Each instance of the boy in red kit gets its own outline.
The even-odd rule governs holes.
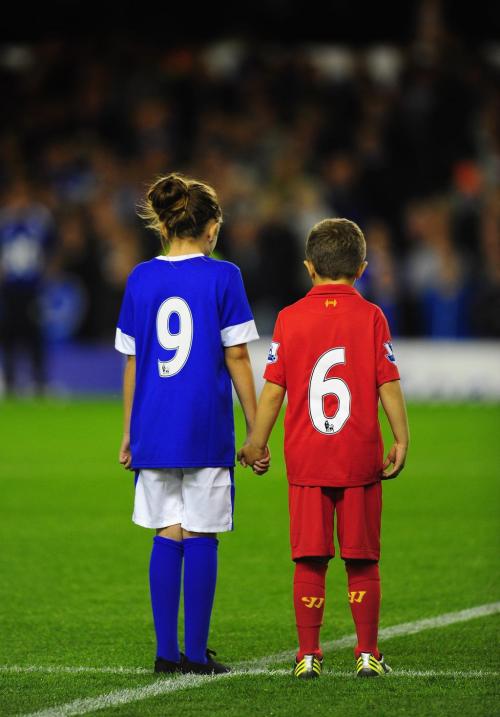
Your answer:
[[[367,266],[365,238],[358,226],[347,219],[326,219],[313,226],[307,241],[305,264],[314,286],[304,298],[282,310],[278,316],[264,376],[266,383],[260,397],[254,428],[238,456],[243,465],[251,465],[267,456],[266,445],[287,391],[288,403],[285,418],[285,456],[289,486],[290,531],[292,558],[295,562],[294,600],[299,646],[293,673],[297,678],[315,678],[321,673],[323,659],[319,638],[325,602],[325,576],[329,560],[334,556],[333,529],[335,513],[341,558],[345,561],[348,581],[348,597],[357,634],[356,669],[358,676],[379,676],[391,671],[377,645],[380,599],[379,557],[380,553],[381,479],[395,478],[404,467],[409,439],[408,423],[387,321],[379,307],[363,299],[353,286]],[[385,460],[378,416],[379,397],[390,424],[395,440]]]

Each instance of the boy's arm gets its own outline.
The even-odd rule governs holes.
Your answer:
[[[267,444],[270,434],[278,416],[286,391],[286,389],[280,385],[267,381],[260,395],[254,427],[246,443],[238,453],[238,458],[243,466],[249,465],[253,466],[256,462],[260,462],[266,456]]]
[[[130,423],[132,406],[135,388],[136,364],[136,360],[134,355],[128,355],[124,372],[123,385],[123,408],[124,414],[123,435],[119,453],[119,461],[126,469],[130,468],[131,461],[130,442]]]
[[[399,380],[395,380],[384,383],[380,386],[378,390],[381,402],[390,424],[395,441],[386,457],[383,467],[383,479],[395,478],[401,471],[404,467],[409,441],[409,428],[404,398]],[[391,463],[393,465],[392,469],[386,470]]]

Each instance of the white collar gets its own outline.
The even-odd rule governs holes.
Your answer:
[[[188,259],[196,258],[206,256],[202,253],[196,253],[192,254],[174,256],[162,255],[156,257],[156,259],[167,261],[180,261]]]

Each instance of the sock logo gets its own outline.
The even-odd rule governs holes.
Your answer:
[[[361,603],[367,591],[350,591],[352,592],[348,592],[348,597],[349,601],[351,604],[355,602],[357,603]]]
[[[302,597],[301,599],[304,604],[305,604],[307,608],[321,608],[324,602],[324,598],[316,597]]]

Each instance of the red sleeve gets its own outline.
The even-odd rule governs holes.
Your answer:
[[[393,350],[391,337],[388,323],[382,311],[378,307],[375,316],[375,347],[376,367],[377,387],[387,382],[400,379],[400,376]]]
[[[283,342],[283,338],[280,315],[279,314],[274,328],[272,341],[269,350],[266,367],[264,373],[264,378],[271,382],[286,388],[286,371],[285,352]]]

